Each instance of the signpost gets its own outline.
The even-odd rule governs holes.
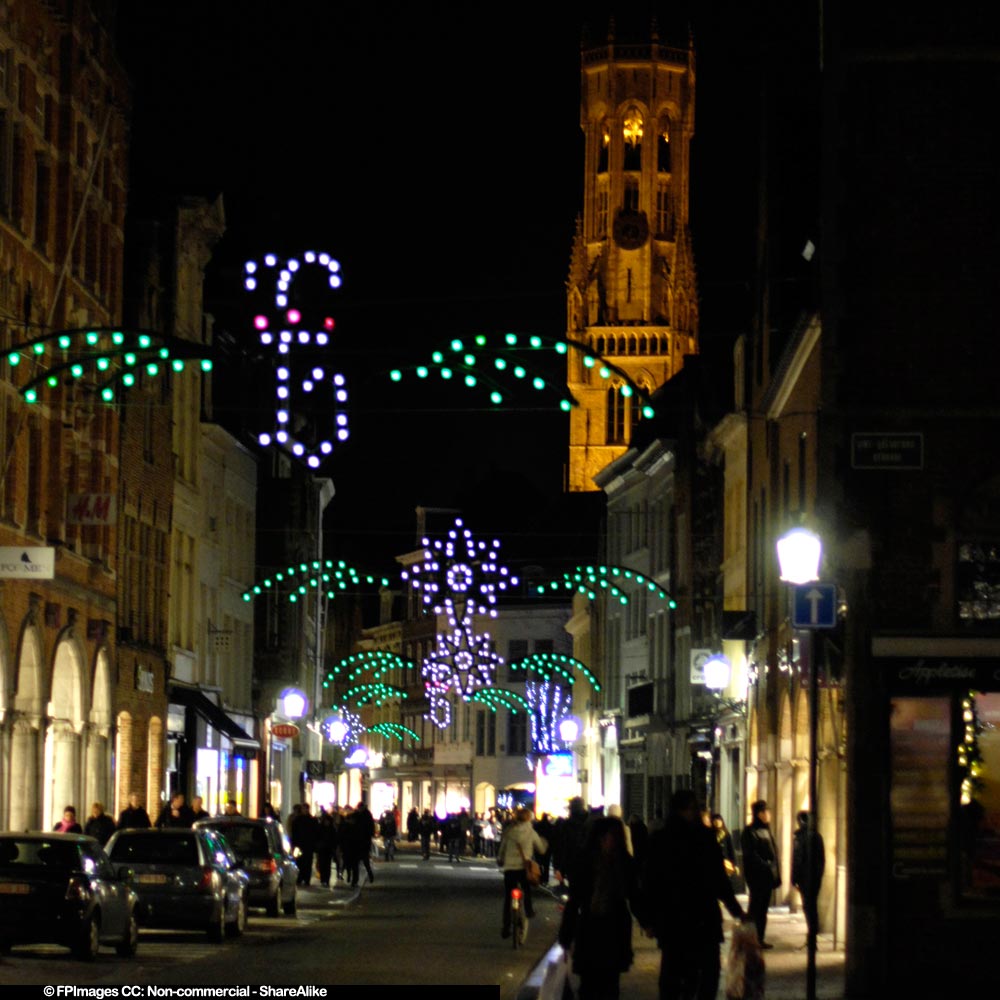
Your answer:
[[[794,586],[793,595],[793,607],[792,626],[798,629],[830,629],[836,627],[837,615],[837,585],[830,583],[808,583]]]

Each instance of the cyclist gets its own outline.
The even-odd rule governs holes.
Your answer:
[[[511,889],[518,886],[523,890],[524,916],[529,919],[534,916],[530,887],[525,871],[525,862],[536,854],[543,855],[549,845],[532,827],[532,810],[522,807],[516,811],[515,820],[504,830],[497,856],[497,863],[502,868],[504,877],[504,892],[502,938],[508,938],[511,932]]]

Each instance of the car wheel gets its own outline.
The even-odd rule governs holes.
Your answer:
[[[128,919],[127,925],[122,939],[116,946],[116,951],[119,956],[126,957],[131,957],[135,955],[137,950],[139,937],[139,930],[137,921],[134,913],[130,913]]]
[[[207,929],[207,933],[210,940],[214,942],[220,942],[224,939],[226,930],[225,913],[225,906],[224,901],[220,901],[219,910],[217,916],[214,916],[212,921]]]
[[[281,886],[274,890],[274,895],[268,900],[264,907],[264,912],[270,917],[277,917],[280,911],[281,901]]]
[[[245,896],[241,896],[238,902],[235,919],[230,923],[226,925],[226,932],[229,937],[237,937],[243,934],[245,930],[247,921],[247,902]]]
[[[74,955],[79,959],[85,961],[94,961],[100,946],[100,921],[98,913],[94,913],[80,928],[78,938],[73,950]]]
[[[293,886],[293,891],[292,898],[287,902],[283,904],[283,911],[285,915],[292,916],[296,915],[297,903],[297,891]]]

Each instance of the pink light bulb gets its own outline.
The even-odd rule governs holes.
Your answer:
[[[299,310],[295,309],[288,310],[287,317],[289,324],[295,324],[301,321],[301,314]]]
[[[268,321],[266,316],[259,314],[254,319],[255,328],[259,330],[264,330],[268,325]]]

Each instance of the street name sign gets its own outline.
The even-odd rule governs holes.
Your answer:
[[[836,627],[837,615],[837,585],[832,583],[809,583],[794,586],[792,624],[794,628],[805,629],[830,629]]]
[[[55,547],[0,547],[0,578],[54,579],[55,574],[54,570],[55,554]]]
[[[851,467],[857,470],[887,470],[892,471],[921,470],[924,466],[923,443],[923,434],[919,432],[859,432],[851,434]]]

